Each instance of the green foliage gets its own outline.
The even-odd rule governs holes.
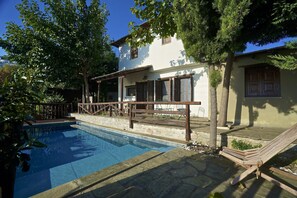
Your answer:
[[[221,72],[218,70],[212,70],[210,73],[209,77],[210,79],[210,85],[215,88],[217,88],[217,86],[221,83],[222,79]]]
[[[62,95],[61,95],[57,93],[53,93],[51,94],[47,94],[44,98],[42,102],[45,103],[63,103],[65,101]]]
[[[12,65],[7,64],[3,65],[3,67],[0,67],[0,84],[3,84],[6,78],[10,78],[15,70],[17,69],[17,66],[13,65]]]
[[[207,197],[210,198],[224,198],[224,197],[221,193],[217,192],[213,193],[212,193]]]
[[[45,90],[43,78],[40,74],[38,69],[30,69],[20,68],[9,78],[7,78],[1,86],[0,89],[1,100],[0,113],[1,114],[0,121],[11,120],[15,120],[20,122],[24,122],[28,115],[32,114],[32,109],[30,104],[35,102],[39,102],[42,97]]]
[[[142,25],[136,25],[132,22],[129,23],[131,36],[128,40],[130,44],[138,46],[144,45],[148,43],[152,43],[154,39],[158,36],[163,37],[173,36],[176,32],[176,24],[174,20],[173,4],[173,0],[165,0],[161,1],[151,0],[134,0],[135,7],[131,8],[131,12],[138,18],[142,20],[148,22]]]
[[[0,156],[0,160],[1,168],[7,169],[11,166],[16,166],[21,165],[23,170],[26,171],[30,168],[28,162],[30,159],[29,155],[23,152],[25,150],[32,149],[32,147],[41,147],[46,146],[34,139],[30,139],[24,129],[23,131],[23,123],[32,117],[34,110],[30,104],[35,102],[39,102],[42,98],[42,94],[45,90],[42,78],[37,70],[31,69],[18,68],[15,72],[0,85]]]
[[[290,54],[285,55],[279,54],[268,56],[269,58],[269,63],[274,65],[280,68],[280,69],[293,70],[297,69],[297,40],[294,41],[286,43],[286,45],[288,49],[293,49],[288,53]]]
[[[67,0],[58,1],[48,0],[41,0],[40,4],[34,0],[22,0],[22,3],[17,6],[23,23],[21,26],[14,23],[8,23],[4,37],[0,41],[0,46],[6,50],[10,59],[28,67],[39,68],[46,76],[50,81],[58,84],[63,82],[72,87],[80,85],[84,82],[83,79],[87,81],[91,76],[100,75],[114,68],[117,62],[109,44],[109,39],[106,33],[105,25],[107,21],[108,12],[105,6],[100,4],[99,0],[91,0],[88,6],[85,0],[79,0],[75,1]]]
[[[251,149],[255,148],[259,148],[263,146],[261,144],[253,145],[242,140],[238,140],[234,139],[235,140],[232,140],[231,144],[234,149],[243,150]]]
[[[277,24],[285,23],[289,21],[297,20],[297,2],[289,2],[285,0],[281,0],[277,2],[276,1],[273,15],[274,17],[273,21],[276,25]]]

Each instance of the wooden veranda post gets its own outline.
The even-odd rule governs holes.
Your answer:
[[[97,81],[97,85],[98,83],[97,88],[97,103],[101,102],[100,101],[100,89],[101,81]]]
[[[120,83],[120,102],[121,102],[120,106],[120,110],[123,111],[123,102],[122,104],[123,100],[123,82],[124,76],[120,76],[122,77],[119,77]],[[120,115],[122,116],[122,112]]]
[[[190,105],[188,104],[186,104],[186,110],[185,112],[186,116],[185,114],[186,118],[185,127],[186,131],[185,136],[186,141],[192,140],[191,139],[191,135],[190,120]]]
[[[132,118],[133,114],[133,104],[131,104],[129,103],[128,105],[129,109],[128,107],[129,119],[129,128],[133,129],[133,122]]]

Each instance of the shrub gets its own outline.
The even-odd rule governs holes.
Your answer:
[[[238,140],[234,139],[235,140],[232,140],[231,144],[234,149],[243,150],[251,149],[255,148],[259,148],[263,146],[260,144],[253,145],[250,143],[246,142],[242,140]]]

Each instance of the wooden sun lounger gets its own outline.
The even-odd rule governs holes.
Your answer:
[[[233,186],[242,180],[250,174],[255,172],[258,178],[259,176],[275,184],[293,194],[297,196],[297,190],[290,187],[271,177],[260,171],[260,167],[264,165],[266,162],[279,153],[287,147],[297,139],[297,124],[296,124],[276,137],[264,146],[260,148],[241,151],[224,147],[222,151],[221,150],[219,154],[231,160],[247,169],[243,173],[232,180],[231,183]]]

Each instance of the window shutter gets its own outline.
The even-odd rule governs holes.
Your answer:
[[[260,64],[255,67],[249,67],[245,68],[245,96],[248,97],[277,97],[281,96],[280,87],[280,71],[278,68],[265,64]]]
[[[147,82],[148,96],[148,101],[154,101],[154,81],[149,81]]]
[[[180,101],[180,78],[174,78],[174,101]]]
[[[172,87],[172,79],[169,79],[168,84],[168,89],[167,87],[168,93],[168,101],[172,101],[172,91],[171,93]]]
[[[162,81],[155,81],[156,83],[156,101],[162,101]]]

